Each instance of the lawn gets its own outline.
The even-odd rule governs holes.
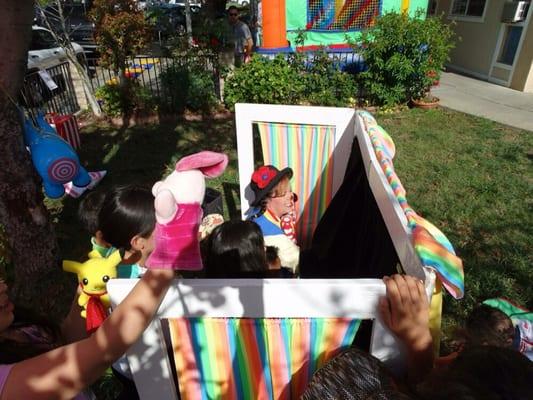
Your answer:
[[[464,263],[466,288],[465,298],[458,302],[449,296],[445,299],[444,330],[449,331],[450,326],[460,322],[473,305],[486,298],[497,296],[505,296],[529,308],[533,308],[533,289],[531,285],[533,259],[532,254],[532,181],[533,135],[529,132],[504,126],[490,121],[447,110],[422,111],[412,110],[399,114],[378,118],[378,122],[391,134],[397,146],[396,169],[407,191],[407,199],[416,211],[434,223],[448,236]]]
[[[487,297],[504,296],[533,309],[533,290],[530,283],[532,259],[532,178],[533,137],[531,133],[497,124],[486,120],[447,110],[422,111],[413,109],[396,114],[378,115],[377,120],[392,136],[397,146],[395,167],[407,191],[407,199],[414,209],[441,229],[450,239],[464,263],[466,278],[466,296],[459,302],[449,296],[445,297],[444,325],[445,337],[451,326],[460,323],[474,304]],[[226,152],[231,160],[225,176],[207,183],[224,193],[226,216],[238,216],[238,180],[233,119],[222,120],[186,121],[120,129],[101,124],[90,125],[83,130],[81,158],[89,170],[106,169],[109,174],[101,184],[101,188],[132,182],[150,185],[161,177],[182,156],[201,149],[209,149]],[[79,200],[67,199],[48,203],[53,212],[60,246],[65,258],[83,259],[89,248],[89,237],[77,223],[76,212]]]

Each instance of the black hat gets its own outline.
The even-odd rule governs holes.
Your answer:
[[[288,167],[280,171],[275,167],[271,165],[266,165],[258,168],[252,175],[250,186],[254,193],[255,197],[251,205],[255,207],[259,205],[266,195],[287,175],[290,180],[293,175],[292,169]]]

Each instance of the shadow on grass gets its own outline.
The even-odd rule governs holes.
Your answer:
[[[82,130],[82,147],[78,153],[82,163],[88,171],[107,170],[107,175],[94,190],[107,190],[115,185],[135,183],[151,188],[154,183],[171,171],[176,161],[186,155],[203,150],[225,152],[231,158],[228,168],[230,180],[234,183],[237,169],[236,164],[234,125],[232,118],[220,120],[207,119],[200,121],[190,121],[180,120],[151,125],[117,128],[101,123],[89,126]],[[80,223],[77,216],[78,205],[83,197],[76,199],[65,196],[61,203],[54,206],[53,210],[59,244],[64,258],[79,260],[84,258],[90,246],[89,236]],[[236,209],[235,203],[232,208]]]

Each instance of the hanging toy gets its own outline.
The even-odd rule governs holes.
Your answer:
[[[77,155],[70,144],[63,140],[45,120],[41,113],[36,118],[36,126],[26,117],[24,124],[24,135],[25,143],[31,153],[32,161],[38,173],[42,177],[44,190],[47,196],[51,198],[59,198],[64,194],[65,190],[63,184],[72,181],[75,186],[80,187],[85,187],[91,183],[91,178],[85,169],[81,166]]]
[[[109,280],[117,277],[117,267],[122,260],[121,251],[117,250],[106,258],[101,257],[99,251],[93,251],[89,253],[89,259],[84,263],[66,260],[63,261],[63,270],[77,274],[81,292],[78,299],[78,303],[83,309],[80,315],[86,319],[86,330],[91,335],[103,322],[107,316],[110,305],[110,299],[106,289],[106,285]]]

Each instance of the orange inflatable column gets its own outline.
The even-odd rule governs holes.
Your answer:
[[[285,0],[262,0],[262,17],[263,39],[262,48],[267,49],[286,48],[288,44],[286,37],[286,23]]]

